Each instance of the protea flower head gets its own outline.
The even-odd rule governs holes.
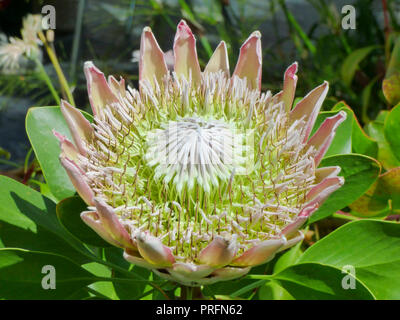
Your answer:
[[[187,24],[183,20],[178,25],[174,43],[174,72],[169,72],[162,52],[149,27],[144,28],[141,40],[139,68],[139,90],[125,86],[124,79],[118,80],[111,76],[107,80],[91,61],[84,66],[94,121],[91,125],[76,108],[63,101],[61,109],[72,134],[74,144],[55,132],[61,143],[61,162],[78,192],[88,205],[88,211],[81,212],[82,219],[109,243],[124,249],[124,256],[129,262],[152,270],[161,277],[191,286],[207,284],[239,277],[246,274],[252,267],[269,261],[277,253],[304,239],[299,229],[328,196],[345,182],[338,175],[340,167],[317,168],[334,136],[336,128],[346,117],[344,111],[326,119],[313,136],[309,136],[328,89],[327,81],[314,89],[292,108],[297,80],[297,63],[292,64],[285,72],[283,90],[274,96],[269,92],[261,93],[261,34],[256,30],[242,45],[235,70],[230,77],[226,45],[221,41],[204,70],[200,69],[196,51],[195,38]]]

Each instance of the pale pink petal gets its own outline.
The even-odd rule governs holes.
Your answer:
[[[195,265],[191,263],[177,262],[171,267],[173,268],[168,268],[168,272],[175,278],[183,282],[188,282],[206,277],[213,272],[215,268],[205,265]]]
[[[113,92],[108,84],[104,75],[91,61],[87,61],[84,65],[84,70],[87,82],[87,86],[89,98],[93,113],[96,116],[102,116],[102,111],[106,105],[118,102],[118,98]]]
[[[53,129],[53,134],[56,136],[60,143],[61,152],[61,156],[64,157],[68,158],[75,162],[75,163],[78,162],[78,155],[79,153],[75,146],[76,145],[73,145],[71,141],[70,141],[63,135],[59,133]]]
[[[122,95],[120,96],[125,97],[126,90],[125,87],[125,80],[122,78],[120,78],[120,81],[117,81],[114,76],[109,76],[108,79],[108,83],[111,89],[116,96]]]
[[[220,43],[215,50],[208,63],[205,68],[204,72],[216,72],[221,71],[228,77],[230,76],[229,69],[229,63],[227,50],[226,45],[224,41],[221,41]]]
[[[293,222],[288,225],[282,230],[281,234],[288,238],[292,237],[304,224],[312,214],[313,213],[318,209],[318,206],[314,204],[306,207],[302,209],[300,213],[298,215]]]
[[[144,259],[138,256],[138,252],[137,252],[130,250],[125,250],[123,254],[123,257],[129,262],[135,265],[145,268],[149,269],[153,269],[158,267],[148,262]]]
[[[308,147],[312,146],[318,151],[314,157],[315,165],[318,166],[318,165],[327,151],[336,133],[336,130],[341,123],[345,120],[347,115],[345,111],[341,111],[336,115],[328,118],[324,120],[324,121],[320,127],[307,143]]]
[[[230,241],[223,238],[217,235],[212,242],[200,252],[198,259],[199,259],[200,263],[208,265],[214,267],[220,267],[230,263],[236,254],[237,250],[237,245],[235,240]]]
[[[292,107],[293,101],[295,96],[295,92],[297,81],[298,78],[296,74],[298,67],[298,66],[297,62],[295,62],[290,66],[289,66],[285,72],[284,77],[284,81],[283,92],[281,98],[285,106],[286,111],[290,111]]]
[[[319,183],[320,182],[324,179],[328,177],[334,177],[338,175],[340,173],[341,169],[339,166],[333,166],[329,167],[325,167],[319,168],[315,170],[315,183]]]
[[[286,244],[286,237],[282,237],[279,239],[273,239],[264,241],[246,251],[232,262],[231,265],[238,266],[244,266],[242,267],[250,266],[254,266],[262,264],[267,262],[273,258],[280,247]]]
[[[69,128],[73,139],[79,151],[82,155],[86,155],[86,149],[85,145],[91,142],[94,135],[94,131],[90,123],[83,115],[78,109],[72,106],[66,101],[62,99],[60,108]]]
[[[83,200],[89,205],[94,205],[94,196],[93,192],[90,187],[87,183],[84,178],[84,174],[81,169],[76,163],[62,155],[60,157],[60,161],[62,165],[66,171],[70,179],[76,190]]]
[[[241,277],[245,275],[249,272],[251,268],[249,267],[239,267],[241,268],[233,267],[223,267],[225,268],[218,269],[214,271],[211,275],[206,278],[200,279],[197,282],[200,284],[205,285],[209,285],[220,281],[224,281],[236,279]]]
[[[96,207],[98,216],[100,217],[101,222],[103,226],[114,240],[122,244],[126,248],[136,248],[128,232],[123,225],[122,225],[112,207],[107,204],[103,201],[94,199],[94,204]]]
[[[232,77],[236,76],[242,79],[246,78],[249,88],[253,90],[261,90],[262,63],[261,40],[261,33],[255,30],[243,44],[241,47],[238,61],[236,66]]]
[[[97,212],[91,211],[85,211],[80,214],[82,220],[91,228],[102,238],[109,243],[113,245],[122,248],[124,246],[117,241],[112,238],[107,230],[105,229]]]
[[[147,80],[154,85],[155,79],[159,85],[162,83],[164,77],[168,74],[168,69],[164,57],[164,53],[160,48],[150,28],[151,27],[145,27],[142,32],[140,48],[139,71],[139,85],[142,80]]]
[[[295,236],[291,237],[293,238],[288,239],[287,243],[279,249],[279,252],[283,251],[289,248],[290,248],[295,245],[299,242],[300,242],[304,239],[304,235],[303,232],[299,231],[298,230],[296,234],[295,232]]]
[[[172,51],[171,49],[164,53],[164,59],[166,63],[167,67],[170,72],[173,72],[174,70],[174,56],[173,49]]]
[[[191,77],[194,84],[200,84],[201,80],[201,72],[198,60],[196,48],[196,41],[194,36],[191,30],[184,20],[181,20],[177,27],[177,31],[175,36],[173,48],[175,61],[174,66],[175,72],[179,78],[182,74],[188,80],[191,73]]]
[[[315,186],[307,193],[306,200],[308,201],[305,206],[306,207],[316,205],[319,207],[328,196],[335,191],[341,187],[344,183],[344,177],[328,177],[321,182]]]
[[[140,233],[135,237],[138,249],[142,257],[148,262],[160,268],[163,267],[170,267],[176,261],[172,253],[171,249],[166,246],[157,238],[145,233]]]
[[[329,87],[328,82],[325,81],[324,83],[313,90],[309,93],[300,101],[296,105],[289,115],[292,121],[298,120],[303,118],[305,122],[305,131],[304,142],[306,142],[310,134],[313,127],[318,114],[324,100],[327,94]]]

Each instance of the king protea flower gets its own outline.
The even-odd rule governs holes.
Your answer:
[[[262,264],[272,259],[276,253],[293,245],[303,239],[303,234],[299,229],[328,196],[344,183],[343,177],[338,177],[339,167],[317,168],[334,137],[336,129],[347,115],[343,112],[326,119],[310,139],[309,136],[328,89],[328,83],[324,82],[308,94],[292,108],[297,80],[297,63],[292,64],[285,72],[283,90],[274,96],[269,92],[261,93],[261,35],[257,30],[243,43],[234,73],[230,76],[226,44],[221,42],[202,72],[197,58],[195,38],[187,24],[183,20],[178,25],[173,47],[174,57],[174,71],[169,73],[163,54],[149,27],[144,28],[141,39],[139,70],[139,90],[126,86],[123,79],[107,78],[90,62],[86,62],[84,68],[95,122],[89,123],[76,108],[63,101],[61,109],[72,134],[74,144],[55,132],[61,143],[61,161],[77,191],[88,205],[88,211],[80,213],[84,222],[111,244],[123,249],[125,259],[132,263],[152,270],[161,277],[191,286],[202,285],[244,276],[253,266]]]

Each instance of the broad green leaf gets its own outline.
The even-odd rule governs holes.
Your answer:
[[[383,187],[380,177],[366,192],[366,193],[359,198],[350,205],[349,206],[352,211],[351,213],[356,216],[365,217],[370,217],[385,216],[390,213],[390,207],[388,201],[390,196],[387,192]]]
[[[325,156],[325,157],[338,154],[344,154],[351,153],[352,147],[352,142],[351,140],[352,136],[352,132],[353,120],[347,109],[342,109],[348,114],[345,121],[341,123],[337,129],[335,136]],[[326,118],[331,117],[337,114],[341,109],[335,111],[328,111],[320,112],[313,128],[312,134],[317,130]]]
[[[378,114],[375,120],[375,121],[384,123],[385,122],[387,117],[389,113],[389,111],[387,110],[381,110]]]
[[[58,202],[58,201],[51,192],[51,191],[47,183],[45,183],[32,179],[29,180],[30,184],[34,184],[40,187],[40,193],[48,198],[52,200],[56,203]]]
[[[394,105],[400,102],[400,72],[398,72],[383,80],[382,89],[385,97],[388,102],[392,105]]]
[[[384,80],[382,85],[383,93],[387,101],[392,105],[394,105],[400,102],[400,35],[396,41],[394,46]]]
[[[394,156],[400,161],[400,104],[391,110],[386,119],[384,125],[384,134]]]
[[[282,287],[292,296],[296,299],[305,300],[329,300],[333,299],[348,300],[370,300],[375,298],[373,296],[369,291],[361,282],[355,279],[356,284],[355,289],[344,289],[342,285],[342,281],[345,275],[342,273],[340,269],[317,263],[303,263],[289,267],[274,275],[273,279],[279,282]]]
[[[126,270],[130,270],[131,278],[140,278],[144,280],[148,280],[151,274],[150,270],[136,266],[133,266],[123,258],[123,250],[119,248],[115,247],[109,247],[104,249],[105,260]],[[113,282],[114,289],[119,299],[124,300],[137,299],[146,291],[153,288],[145,281],[133,283],[134,282]],[[126,278],[127,274],[123,274],[119,271],[114,271],[111,277],[122,278]]]
[[[400,214],[400,166],[387,171],[383,174],[379,176],[379,178],[364,195],[351,204],[350,207],[353,211],[352,213],[363,217],[379,217],[386,216],[390,214]]]
[[[79,263],[85,262],[89,253],[86,248],[66,231],[60,224],[56,215],[56,207],[53,201],[50,200],[36,191],[14,180],[4,176],[0,176],[0,246],[5,247],[17,247],[31,250],[51,252],[67,256]]]
[[[81,241],[90,245],[101,247],[110,247],[111,245],[104,240],[94,231],[88,226],[84,223],[80,216],[81,212],[87,211],[87,204],[79,197],[76,196],[65,199],[58,203],[56,209],[58,218],[62,225],[73,235]]]
[[[341,75],[344,82],[347,86],[350,86],[353,79],[356,71],[359,67],[359,65],[373,50],[377,48],[377,47],[378,46],[374,45],[355,50],[347,56],[342,65],[341,70]]]
[[[400,212],[400,167],[396,167],[396,168],[391,169],[386,172],[380,176],[380,180],[382,181],[383,189],[387,191],[387,192],[390,196],[391,203],[390,204],[391,209],[395,214],[399,214]]]
[[[69,297],[80,289],[97,280],[94,276],[70,260],[58,255],[17,249],[4,248],[0,250],[0,298],[9,299],[64,299]],[[55,273],[55,289],[44,289],[41,284],[49,284],[50,280],[45,276],[50,276],[50,271],[43,270],[44,265],[54,267]]]
[[[333,232],[309,248],[298,261],[302,263],[309,262],[321,263],[339,268],[350,265],[355,268],[355,277],[364,283],[372,292],[377,299],[400,299],[400,224],[390,222],[370,220],[361,220],[348,223]]]
[[[256,297],[260,300],[294,300],[294,298],[285,288],[281,286],[279,282],[271,280],[264,285],[259,288],[258,292]]]
[[[332,110],[335,111],[342,110],[346,111],[348,118],[352,118],[352,129],[351,140],[352,140],[351,144],[352,152],[355,153],[361,154],[372,157],[372,158],[376,158],[378,151],[378,145],[376,141],[367,135],[361,127],[356,116],[355,117],[354,111],[343,101],[338,103],[334,106]]]
[[[243,279],[237,279],[229,281],[218,282],[214,284],[204,286],[203,292],[205,296],[213,296],[222,295],[239,297],[240,296],[243,298],[249,298],[252,293],[252,290],[265,284],[266,280],[259,280],[255,281],[251,279],[241,278]]]
[[[92,283],[88,286],[97,292],[101,295],[100,298],[107,298],[113,300],[117,300],[118,298],[113,285],[111,281],[100,281]],[[81,266],[81,267],[93,274],[97,277],[110,278],[112,274],[111,270],[107,267],[101,264],[95,262],[91,262]]]
[[[299,242],[293,247],[282,254],[276,262],[274,266],[274,273],[277,273],[294,264],[295,264],[302,254],[301,248],[302,242]]]
[[[377,141],[379,149],[378,150],[378,155],[377,160],[380,161],[385,169],[390,169],[395,167],[400,166],[400,162],[395,156],[392,151],[391,147],[386,139],[384,132],[384,123],[376,121],[372,121],[366,126],[366,130],[369,135]]]
[[[45,178],[53,195],[59,200],[75,195],[75,190],[66,173],[59,161],[60,148],[59,143],[52,131],[53,129],[66,136],[72,141],[71,135],[59,107],[41,107],[29,109],[26,118],[26,128],[27,134],[38,161],[42,169]],[[82,112],[89,120],[91,116],[86,113]]]
[[[329,196],[315,213],[310,217],[309,222],[310,223],[320,220],[349,205],[365,193],[376,180],[378,178],[380,171],[380,164],[375,160],[366,156],[354,154],[348,154],[346,155],[339,155],[328,157],[322,160],[320,167],[333,166],[340,166],[341,168],[339,175],[345,177],[345,182],[343,186]]]
[[[286,300],[293,300],[293,297],[288,293],[286,289],[281,286],[278,282],[274,281],[270,281],[260,288],[258,292],[258,297],[261,299]],[[273,273],[277,273],[294,264],[295,264],[302,254],[301,248],[302,242],[299,242],[293,247],[285,252],[277,259],[273,269]]]

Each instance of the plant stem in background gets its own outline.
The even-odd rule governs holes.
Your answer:
[[[70,81],[71,81],[75,82],[76,74],[76,70],[78,62],[78,58],[79,48],[81,36],[82,27],[84,11],[86,6],[86,0],[80,0],[79,2],[77,16],[75,26],[74,36],[73,43],[71,59],[70,72]]]
[[[281,0],[280,3],[288,22],[294,29],[298,34],[303,41],[306,46],[313,56],[316,52],[316,48],[312,43],[310,39],[303,30],[293,15],[288,9],[285,3],[285,1]]]
[[[51,81],[51,80],[46,72],[44,67],[42,63],[38,60],[40,59],[35,59],[35,61],[39,71],[39,74],[42,79],[47,85],[51,93],[54,98],[56,103],[59,105],[60,103],[60,98]]]
[[[391,31],[390,25],[389,22],[388,9],[386,0],[382,0],[383,13],[384,17],[384,29],[386,42],[388,39],[389,35]]]
[[[193,298],[193,287],[186,286],[182,285],[181,288],[181,297],[180,295],[181,300],[192,300]]]
[[[344,213],[340,213],[336,212],[338,213],[333,213],[332,216],[334,218],[342,219],[351,221],[358,220],[360,219],[358,218]]]
[[[38,35],[40,39],[43,43],[45,47],[49,57],[53,65],[59,79],[60,84],[63,89],[66,93],[68,101],[73,105],[75,105],[75,103],[70,89],[67,81],[62,70],[57,57],[55,53],[52,49],[43,33],[44,32],[39,32]]]

